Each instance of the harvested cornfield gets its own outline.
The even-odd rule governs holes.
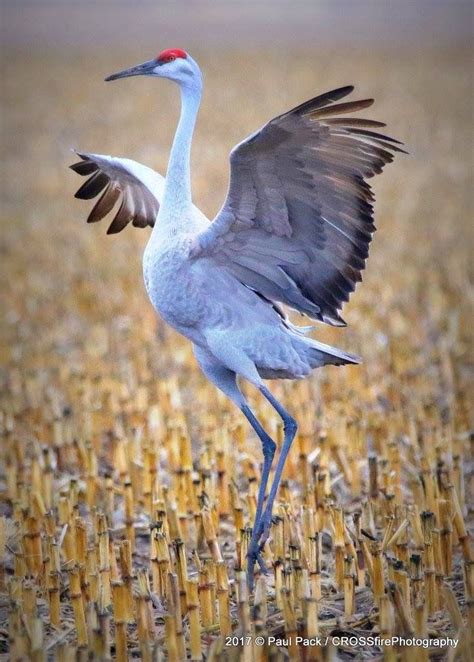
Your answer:
[[[474,631],[473,570],[468,524],[471,491],[469,386],[472,379],[469,332],[472,292],[468,275],[472,205],[469,177],[471,130],[466,85],[470,54],[461,49],[370,55],[361,50],[335,56],[317,50],[288,52],[283,63],[275,52],[221,52],[218,59],[204,49],[196,53],[206,75],[206,90],[194,151],[194,198],[210,216],[219,205],[226,187],[228,149],[270,117],[319,92],[351,82],[378,101],[370,116],[388,121],[390,134],[404,141],[411,156],[400,156],[376,183],[378,227],[364,281],[345,310],[348,329],[316,328],[315,337],[362,355],[362,366],[323,369],[304,382],[270,384],[300,424],[274,512],[271,538],[263,551],[270,575],[258,578],[255,594],[249,597],[245,583],[246,554],[261,468],[260,445],[241,416],[201,375],[187,343],[155,317],[142,286],[141,254],[148,232],[130,228],[116,237],[107,237],[101,224],[85,226],[86,205],[71,198],[80,181],[66,168],[73,160],[68,147],[129,156],[164,170],[177,107],[173,89],[155,89],[147,80],[113,90],[100,83],[103,75],[144,59],[135,51],[58,58],[41,51],[7,60],[4,170],[6,179],[1,238],[4,308],[2,344],[0,531],[1,563],[0,644],[6,660],[86,659],[213,660],[469,659],[469,633]],[[248,388],[251,404],[276,440],[283,434],[271,409]],[[419,645],[389,643],[397,635]]]

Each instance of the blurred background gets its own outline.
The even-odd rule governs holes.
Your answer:
[[[407,317],[423,319],[434,315],[432,284],[450,290],[437,311],[442,323],[468,328],[467,314],[469,253],[472,243],[472,21],[472,5],[469,1],[413,0],[325,0],[302,2],[195,2],[4,0],[2,8],[1,244],[7,314],[2,324],[2,359],[24,371],[30,364],[47,366],[82,355],[88,335],[104,325],[107,330],[126,318],[130,335],[146,329],[152,339],[157,324],[142,285],[141,254],[149,232],[128,227],[122,234],[107,238],[104,225],[85,226],[89,205],[72,197],[81,181],[68,167],[75,159],[70,148],[135,158],[164,173],[179,110],[178,91],[167,82],[139,78],[105,85],[105,75],[148,59],[170,45],[188,49],[201,64],[206,86],[193,146],[192,167],[194,200],[211,218],[220,206],[227,187],[229,149],[273,116],[317,94],[345,84],[354,84],[359,97],[374,96],[377,102],[368,116],[388,122],[387,133],[405,142],[410,156],[399,155],[375,183],[377,227],[364,284],[355,294],[344,313],[350,327],[343,331],[320,327],[318,337],[360,353],[369,361],[378,356],[374,337],[381,338],[379,350],[385,352],[392,324],[404,307],[396,332],[417,345]],[[188,344],[160,325],[162,338],[171,340],[171,352],[156,350],[164,361],[171,361],[170,370],[187,381],[186,369],[195,370]],[[360,317],[372,325],[356,328]],[[106,370],[114,370],[111,356]]]
[[[467,0],[455,0],[449,3],[438,0],[399,0],[395,3],[384,0],[297,0],[293,2],[261,0],[255,2],[222,0],[215,2],[208,0],[116,0],[4,0],[5,43],[22,47],[50,45],[60,49],[105,48],[123,48],[134,43],[153,49],[159,40],[186,43],[188,47],[260,48],[284,46],[292,48],[304,45],[312,48],[336,46],[381,45],[396,48],[423,45],[442,46],[469,40],[471,36],[472,3]]]

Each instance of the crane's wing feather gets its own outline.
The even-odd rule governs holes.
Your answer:
[[[163,193],[164,179],[160,174],[145,166],[129,159],[86,153],[77,153],[81,160],[70,167],[80,175],[89,177],[76,193],[74,197],[89,200],[101,194],[86,221],[90,223],[98,222],[110,213],[121,198],[120,204],[106,234],[112,234],[122,231],[130,222],[137,227],[153,226],[158,212]]]
[[[348,86],[323,94],[272,120],[233,149],[230,156],[231,171],[229,189],[223,206],[212,224],[198,235],[194,256],[215,260],[233,273],[239,280],[268,298],[288,305],[316,319],[335,325],[345,325],[339,312],[361,277],[373,231],[373,194],[367,180],[392,161],[394,152],[401,151],[396,140],[373,130],[386,125],[371,120],[338,117],[367,107],[374,103],[372,99],[334,104],[351,93],[354,87]]]

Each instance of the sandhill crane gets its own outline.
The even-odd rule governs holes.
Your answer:
[[[129,222],[138,227],[153,226],[143,257],[145,288],[154,307],[164,320],[193,342],[195,356],[205,376],[240,408],[261,441],[263,454],[262,476],[248,555],[247,578],[252,590],[255,562],[266,572],[261,552],[270,532],[273,505],[284,466],[298,424],[266,386],[265,379],[300,379],[322,365],[358,364],[360,358],[305,336],[307,329],[292,324],[279,304],[284,304],[316,320],[338,326],[345,325],[339,311],[361,278],[373,231],[373,195],[367,180],[392,160],[401,143],[372,129],[386,126],[380,122],[339,116],[371,106],[373,99],[335,104],[354,90],[348,85],[316,97],[273,119],[236,146],[230,154],[230,183],[224,204],[212,223],[192,204],[190,176],[190,148],[202,91],[202,73],[193,58],[181,49],[167,49],[151,60],[107,77],[108,81],[139,75],[170,79],[180,85],[181,111],[165,177],[129,159],[77,152],[82,161],[70,167],[81,175],[92,175],[75,195],[88,200],[103,192],[87,220],[94,223],[110,213],[121,195],[121,203],[107,233],[120,232]],[[253,413],[238,385],[237,377],[253,384],[283,419],[284,437],[267,499],[265,494],[277,446]]]

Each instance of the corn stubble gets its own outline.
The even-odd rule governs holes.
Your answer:
[[[469,217],[458,205],[468,203],[461,133],[468,131],[465,110],[459,105],[446,117],[444,104],[462,94],[461,53],[447,53],[439,66],[448,92],[430,86],[428,103],[417,85],[427,72],[407,59],[369,61],[364,54],[352,54],[354,71],[363,71],[363,86],[381,98],[394,135],[428,150],[433,122],[438,121],[438,164],[414,158],[391,168],[377,188],[379,227],[366,278],[347,310],[348,330],[318,329],[318,337],[362,354],[362,366],[319,371],[307,382],[271,385],[301,424],[277,499],[271,536],[263,552],[270,576],[257,578],[254,596],[249,596],[245,580],[246,556],[256,504],[261,459],[259,445],[236,410],[201,377],[188,345],[154,318],[140,282],[140,248],[146,238],[138,230],[113,241],[77,220],[84,210],[73,207],[65,177],[49,143],[34,141],[38,128],[57,136],[72,123],[79,124],[82,142],[113,153],[112,129],[83,123],[82,114],[92,97],[79,98],[67,76],[59,94],[40,97],[36,126],[18,112],[8,119],[17,141],[32,140],[32,159],[45,159],[42,169],[23,164],[33,183],[5,224],[5,260],[12,275],[6,288],[6,342],[2,346],[4,388],[1,401],[0,582],[1,591],[0,644],[11,660],[81,659],[256,660],[284,659],[276,645],[255,646],[254,636],[293,638],[288,648],[290,659],[327,660],[353,655],[349,646],[299,649],[293,639],[337,634],[460,638],[457,649],[368,647],[359,654],[370,658],[427,660],[432,655],[468,660],[474,623],[474,573],[467,518],[469,493],[468,318],[467,245],[461,240]],[[216,142],[201,152],[195,192],[208,205],[220,202],[206,182],[225,183],[225,172],[215,172],[215,161],[225,164],[228,135],[217,119],[238,106],[227,88],[226,109],[204,107],[200,129]],[[242,108],[238,119],[242,137],[271,115],[273,92],[250,66],[248,88],[260,91],[257,108]],[[279,442],[283,436],[272,411],[249,390],[250,400],[266,427]],[[303,60],[284,93],[299,101],[312,77]],[[223,83],[238,59],[240,69],[250,64],[243,56],[222,57],[222,73],[209,66],[209,85]],[[390,65],[398,96],[392,107],[380,79]],[[341,82],[336,61],[331,61],[317,87]],[[129,108],[112,109],[110,122],[134,121]],[[269,54],[265,80],[276,80],[279,64]],[[426,109],[404,123],[413,98]],[[228,636],[250,637],[248,646],[226,646]],[[132,126],[126,140],[143,142],[139,126]],[[27,88],[35,73],[24,66],[20,73]],[[147,108],[135,98],[136,112],[148,122]],[[78,106],[65,119],[64,108],[73,97]],[[163,170],[165,144],[156,146]],[[85,75],[78,63],[70,63],[78,77]],[[19,167],[12,152],[8,167]],[[436,168],[445,163],[442,181]]]

